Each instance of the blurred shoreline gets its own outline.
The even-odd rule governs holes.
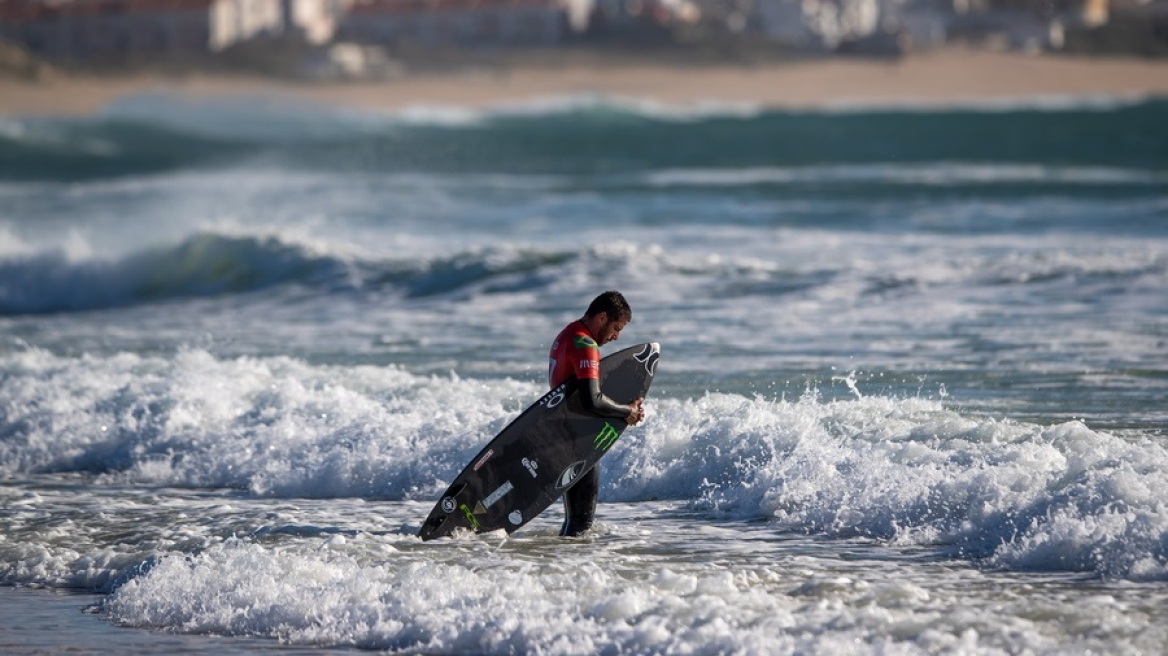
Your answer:
[[[1168,61],[1151,59],[1000,52],[966,48],[947,48],[892,58],[859,58],[843,57],[742,62],[712,61],[675,61],[660,57],[552,53],[476,59],[422,70],[408,69],[379,80],[301,81],[262,75],[189,71],[177,75],[158,72],[53,73],[34,80],[0,76],[0,116],[82,116],[92,114],[119,98],[149,93],[169,94],[194,99],[249,98],[393,112],[416,106],[497,107],[571,96],[592,95],[684,106],[711,102],[791,109],[859,106],[866,107],[994,104],[1028,99],[1135,98],[1168,95]]]

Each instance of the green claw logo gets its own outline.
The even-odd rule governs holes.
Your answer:
[[[606,452],[619,438],[619,432],[612,426],[606,422],[604,427],[600,431],[594,439],[594,447],[599,450]]]
[[[470,507],[463,503],[459,507],[471,525],[472,529],[476,531],[479,529],[479,524]]]

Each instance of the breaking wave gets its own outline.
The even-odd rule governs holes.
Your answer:
[[[851,400],[822,401],[813,390],[794,400],[709,393],[697,398],[656,398],[645,426],[629,432],[604,463],[602,498],[615,501],[677,500],[717,518],[748,521],[766,519],[778,530],[930,546],[1005,569],[1089,572],[1119,578],[1168,580],[1168,506],[1158,491],[1168,486],[1168,449],[1149,439],[1131,441],[1072,422],[1048,426],[965,416],[938,399],[867,396]],[[536,384],[508,379],[467,384],[456,376],[418,376],[393,367],[317,367],[287,357],[220,359],[190,348],[171,360],[130,354],[72,359],[32,350],[4,355],[0,405],[8,409],[0,425],[0,475],[82,471],[101,484],[163,485],[200,488],[228,487],[277,498],[344,497],[423,501],[434,498],[475,452],[542,391]]]
[[[1089,99],[1050,104],[1021,102],[982,108],[854,108],[847,111],[783,111],[714,103],[677,107],[639,101],[588,96],[552,99],[482,110],[416,106],[396,113],[360,112],[254,98],[207,101],[153,94],[122,99],[96,117],[80,119],[0,118],[0,181],[73,181],[258,164],[281,170],[425,171],[446,172],[496,170],[506,161],[506,172],[584,173],[601,168],[615,173],[680,167],[687,169],[772,167],[893,162],[908,164],[940,161],[1013,163],[1022,166],[1087,166],[1086,173],[1070,173],[1071,177],[1113,178],[1113,172],[1155,164],[1164,147],[1163,123],[1168,112],[1168,101],[1156,98],[1102,102]]]

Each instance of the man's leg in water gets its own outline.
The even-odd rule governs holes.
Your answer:
[[[560,536],[576,536],[590,529],[595,516],[599,486],[599,464],[590,470],[572,485],[564,494],[564,505],[565,517]]]

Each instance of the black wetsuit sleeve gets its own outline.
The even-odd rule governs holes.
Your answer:
[[[600,381],[596,379],[584,379],[585,385],[581,395],[584,408],[588,411],[598,415],[626,419],[633,411],[631,406],[617,403],[602,393],[600,386]]]

